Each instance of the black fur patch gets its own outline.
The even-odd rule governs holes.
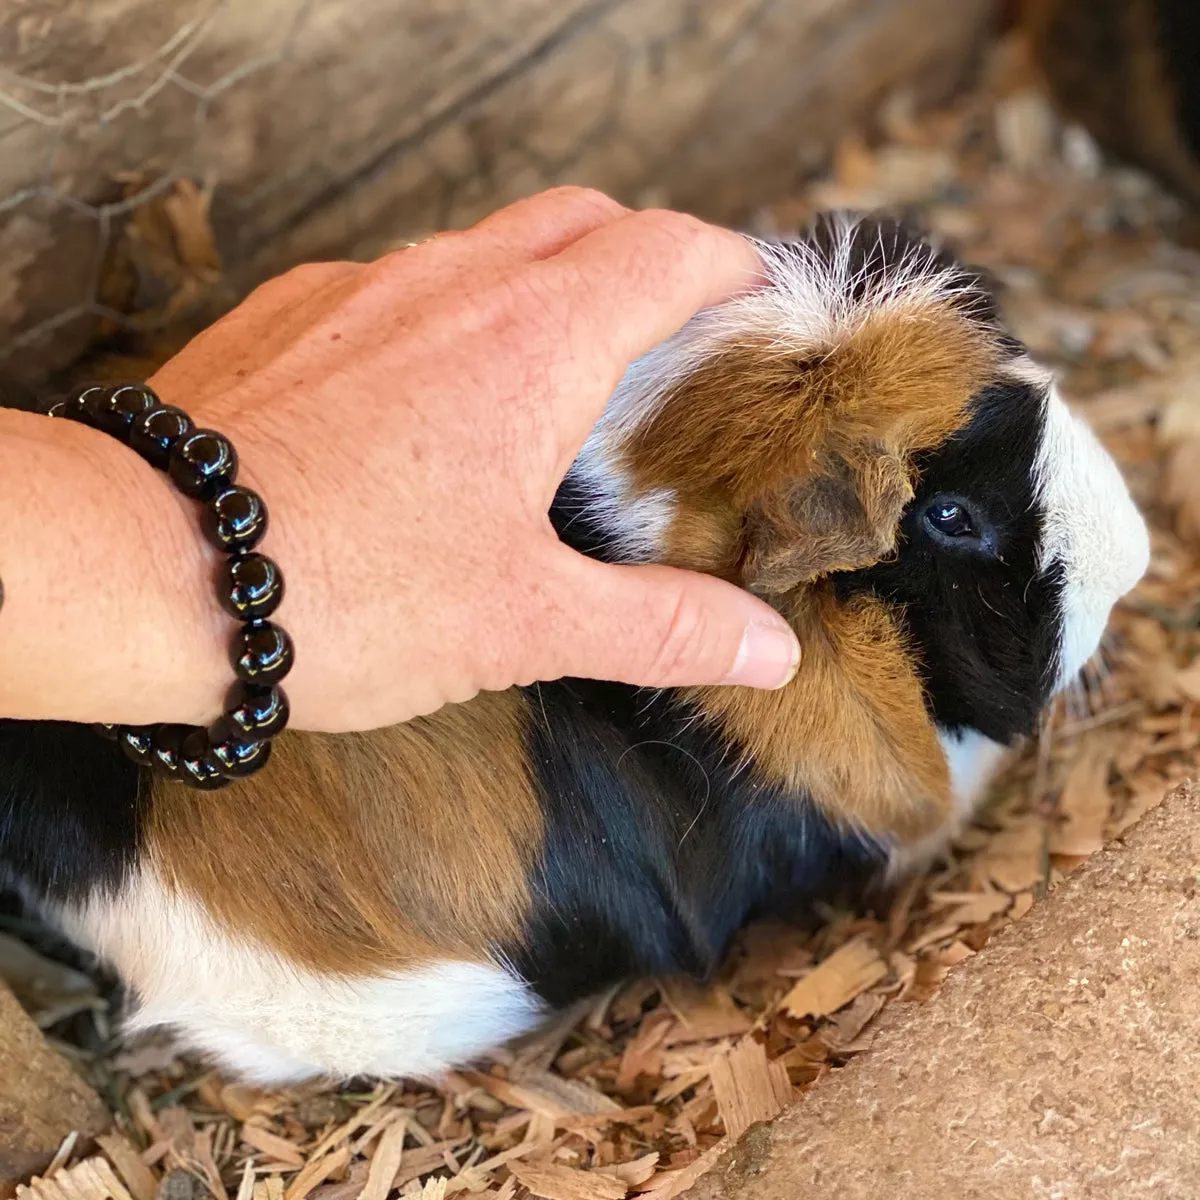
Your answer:
[[[1003,744],[1034,730],[1056,676],[1061,635],[1062,578],[1055,569],[1039,577],[1036,558],[1042,516],[1033,493],[1033,465],[1044,430],[1044,393],[1023,383],[991,385],[975,398],[970,422],[940,450],[921,456],[918,490],[901,523],[901,544],[893,560],[836,578],[839,595],[872,592],[902,609],[921,662],[931,710],[940,724],[954,731],[970,727]],[[994,555],[965,552],[937,543],[923,522],[928,502],[941,493],[961,496],[986,519],[997,538]]]
[[[518,970],[550,1004],[566,1004],[630,975],[685,973],[705,977],[717,967],[734,933],[754,915],[800,918],[814,898],[857,897],[878,871],[884,856],[875,844],[834,828],[805,797],[758,784],[674,696],[612,684],[566,680],[525,690],[534,717],[529,749],[547,829],[542,859],[530,878],[535,903],[525,938],[506,952]]]
[[[139,769],[125,757],[117,745],[98,736],[89,726],[65,723],[0,720],[0,875],[7,869],[40,896],[54,901],[82,901],[98,890],[112,892],[121,884],[134,862],[140,843],[139,814]]]

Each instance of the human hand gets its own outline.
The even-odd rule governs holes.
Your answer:
[[[698,310],[753,285],[761,268],[747,240],[678,214],[628,211],[598,193],[563,188],[517,203],[463,233],[447,234],[366,265],[341,262],[303,266],[263,286],[166,364],[150,382],[162,399],[230,437],[240,455],[240,480],[266,498],[272,524],[261,548],[282,566],[288,590],[278,618],[296,643],[296,664],[285,685],[297,727],[338,732],[395,723],[485,690],[572,674],[656,686],[728,682],[777,687],[790,678],[799,656],[793,633],[772,609],[729,583],[664,567],[600,565],[558,542],[547,515],[554,493],[629,362],[675,331]],[[196,532],[188,542],[169,503],[158,514],[163,541],[179,553],[168,572],[180,594],[171,629],[170,672],[157,675],[153,711],[91,713],[80,719],[205,722],[217,712],[228,681],[228,622],[211,596],[211,555]]]

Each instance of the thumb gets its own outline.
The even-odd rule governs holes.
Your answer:
[[[790,627],[774,609],[734,585],[706,575],[657,565],[631,566],[604,564],[570,551],[559,559],[560,568],[553,589],[556,606],[569,620],[554,623],[557,645],[545,646],[559,673],[653,687],[738,684],[761,688],[779,688],[792,679],[800,660],[800,647]]]

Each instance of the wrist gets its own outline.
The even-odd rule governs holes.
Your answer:
[[[7,517],[0,538],[0,577],[5,593],[0,616],[0,715],[18,718],[145,724],[164,720],[203,724],[217,714],[229,683],[228,618],[213,600],[212,579],[216,558],[203,539],[194,506],[176,494],[168,482],[130,450],[103,434],[76,424],[23,413],[0,411],[0,504]]]

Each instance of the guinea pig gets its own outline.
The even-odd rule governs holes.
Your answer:
[[[487,694],[403,725],[359,736],[281,735],[265,772],[206,794],[142,771],[88,727],[0,721],[0,858],[11,876],[63,929],[116,967],[132,995],[131,1028],[172,1027],[181,1041],[255,1082],[289,1081],[316,1074],[432,1077],[534,1027],[548,1014],[632,974],[711,973],[738,927],[755,914],[794,914],[808,902],[896,871],[949,835],[969,812],[1006,746],[1034,730],[1044,706],[1095,650],[1112,606],[1147,567],[1148,535],[1112,459],[1004,328],[981,278],[898,225],[824,217],[806,239],[762,245],[765,286],[702,314],[630,368],[557,494],[551,515],[562,539],[608,561],[668,563],[720,575],[767,598],[797,629],[804,655],[794,681],[775,693],[719,686],[656,691],[575,679]]]

